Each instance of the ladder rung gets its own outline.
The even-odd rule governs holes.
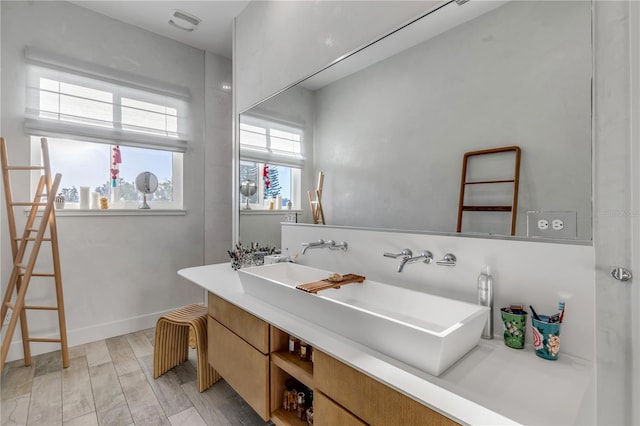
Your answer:
[[[12,310],[16,309],[15,308],[15,304],[8,302],[7,303],[6,301],[5,306],[8,308]]]
[[[511,212],[512,210],[512,206],[463,206],[462,209],[464,211],[484,211],[505,212]]]
[[[30,339],[26,339],[30,342],[57,342],[57,343],[61,342],[61,339],[45,338],[28,338]]]
[[[21,269],[26,269],[26,265],[19,263],[17,264],[15,264],[15,266]]]
[[[35,241],[35,238],[33,237],[29,237],[23,240],[27,241]],[[46,238],[42,238],[42,241],[51,241],[51,238],[47,237]],[[14,238],[16,241],[20,241],[24,239],[21,237],[16,237]]]
[[[31,276],[34,277],[55,277],[55,274],[53,273],[32,273]],[[26,275],[23,273],[18,274],[21,276],[22,276]]]
[[[9,170],[44,170],[44,167],[42,166],[7,166],[6,169]]]
[[[12,202],[11,205],[14,206],[46,206],[47,204],[48,203],[43,203],[25,202]]]
[[[33,232],[37,232],[40,230],[37,228],[26,228],[26,231]]]
[[[25,304],[24,309],[37,310],[58,310],[58,307],[56,306],[26,306]]]
[[[490,180],[476,181],[472,181],[464,182],[465,185],[482,184],[506,183],[513,183],[516,181],[513,179],[505,179],[503,180]]]

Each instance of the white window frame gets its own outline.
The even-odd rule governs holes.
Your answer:
[[[291,168],[291,191],[292,209],[297,210],[302,208],[302,193],[301,189],[302,171],[304,164],[304,123],[297,122],[274,116],[271,112],[254,110],[249,113],[243,113],[240,118],[239,140],[241,161],[254,162],[258,164],[258,200],[257,204],[250,203],[251,209],[268,210],[267,206],[259,202],[264,200],[264,185],[261,174],[261,167],[265,165],[282,166]],[[300,135],[299,152],[288,152],[278,151],[271,148],[271,134],[274,129]],[[263,149],[252,146],[242,145],[242,127],[243,123],[265,129],[266,145]],[[239,200],[245,200],[242,195]]]
[[[25,50],[25,60],[27,64],[27,98],[26,102],[25,133],[35,140],[39,137],[72,139],[77,141],[127,146],[173,152],[172,161],[173,200],[153,202],[160,209],[183,209],[183,158],[188,146],[188,137],[190,125],[189,114],[190,93],[188,88],[154,80],[62,56],[28,46]],[[40,117],[40,78],[45,78],[110,92],[113,96],[113,114],[111,127],[105,127]],[[144,132],[123,128],[121,121],[121,106],[119,101],[123,97],[177,109],[177,133],[165,134],[155,129]],[[137,209],[139,203],[129,201],[116,203],[109,208],[126,209]],[[32,164],[41,164],[39,143],[32,143]],[[32,180],[33,190],[38,178],[34,176]]]

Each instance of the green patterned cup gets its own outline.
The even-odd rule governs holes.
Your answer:
[[[501,313],[503,324],[503,332],[505,345],[511,348],[517,349],[521,349],[524,347],[525,339],[525,333],[528,313],[524,310],[522,314],[518,313],[513,313],[507,308],[502,308]]]

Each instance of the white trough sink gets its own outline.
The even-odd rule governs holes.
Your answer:
[[[238,270],[240,279],[245,292],[292,314],[305,319],[421,370],[437,376],[477,345],[489,312],[489,308],[367,280],[362,283],[345,284],[339,289],[329,289],[313,294],[296,289],[297,285],[324,279],[331,275],[328,271],[291,263],[280,263]]]

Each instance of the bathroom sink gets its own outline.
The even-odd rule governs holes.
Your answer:
[[[245,292],[292,314],[306,319],[332,331],[421,370],[436,376],[440,374],[478,344],[489,310],[485,307],[397,287],[369,280],[342,286],[338,289],[323,290],[316,294],[307,293],[295,288],[299,284],[325,279],[330,275],[329,271],[292,263],[278,263],[238,270],[241,284]]]

